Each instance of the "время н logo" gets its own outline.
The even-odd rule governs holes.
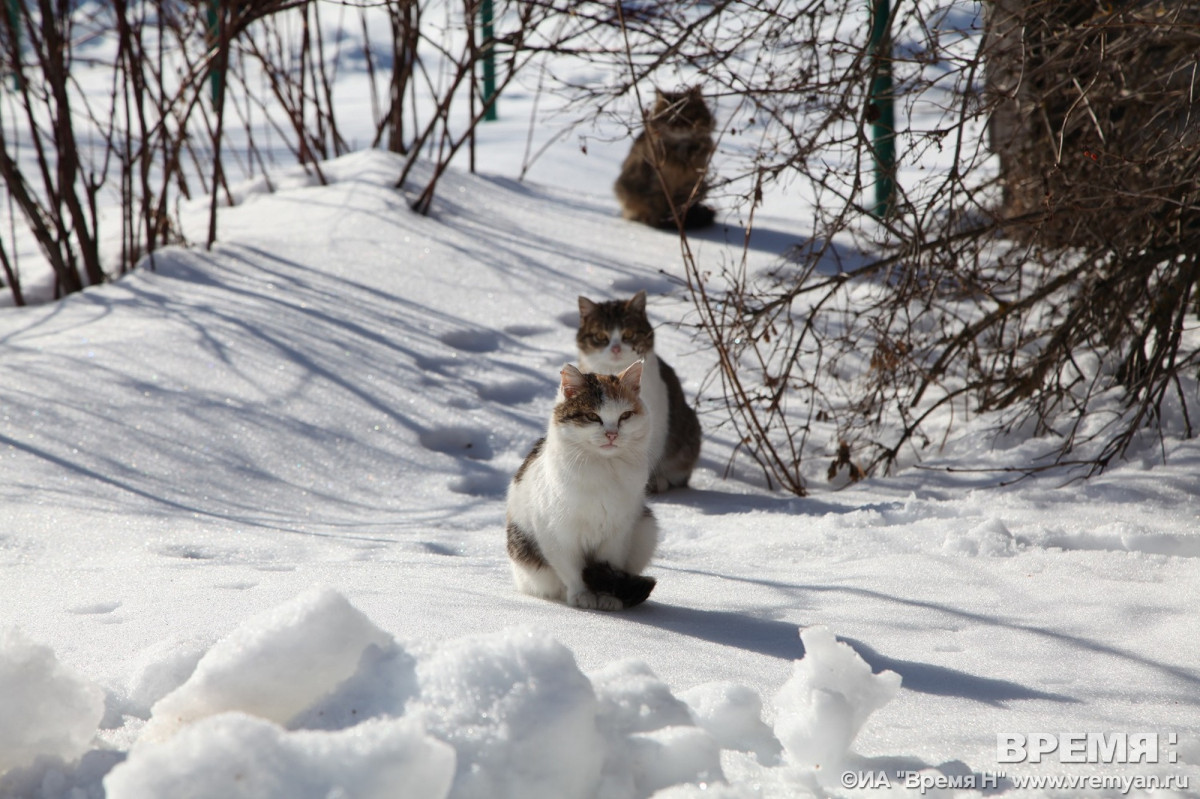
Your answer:
[[[1049,756],[1061,763],[1094,763],[1101,764],[1160,763],[1160,737],[1159,733],[1056,733],[1030,732],[1026,733],[997,733],[997,762],[1002,763],[1041,763],[1044,757]],[[1175,763],[1178,755],[1170,749],[1177,743],[1177,734],[1171,733],[1164,736],[1168,751],[1163,753],[1162,762]]]

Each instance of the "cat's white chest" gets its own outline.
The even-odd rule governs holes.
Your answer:
[[[528,517],[533,531],[543,544],[556,548],[586,552],[597,548],[603,543],[628,534],[637,518],[643,511],[644,486],[648,470],[615,459],[550,468],[553,463],[568,463],[550,444],[537,468],[525,477],[526,484],[520,492],[520,515]]]
[[[605,461],[595,464],[588,464],[562,475],[564,479],[561,491],[566,500],[564,504],[565,517],[564,532],[572,530],[583,539],[604,540],[627,530],[636,514],[641,512],[644,479],[640,470],[632,470],[628,464],[611,461]]]
[[[646,358],[641,393],[642,400],[651,419],[651,429],[647,449],[651,463],[656,463],[663,453],[668,433],[668,421],[669,409],[667,387],[662,378],[659,364],[654,352],[649,352]]]

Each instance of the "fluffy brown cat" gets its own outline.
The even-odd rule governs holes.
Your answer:
[[[677,228],[676,211],[686,229],[702,228],[712,224],[715,217],[713,209],[700,203],[709,189],[706,178],[710,158],[715,148],[712,133],[715,121],[698,88],[693,87],[681,92],[656,92],[656,100],[647,117],[645,130],[635,139],[614,187],[625,218],[655,227],[673,229]]]

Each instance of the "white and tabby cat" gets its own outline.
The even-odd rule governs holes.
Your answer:
[[[669,365],[657,357],[654,350],[654,332],[646,314],[646,291],[640,291],[630,299],[597,303],[585,297],[578,297],[580,320],[577,336],[580,365],[584,371],[606,374],[618,372],[637,360],[645,360],[641,396],[648,409],[651,425],[648,449],[651,466],[648,488],[652,493],[687,485],[700,453],[701,429],[695,412],[687,402],[677,375]]]
[[[579,607],[612,610],[631,607],[644,601],[655,585],[653,578],[639,576],[652,557],[658,537],[656,520],[644,503],[649,464],[647,450],[651,424],[639,395],[644,366],[638,361],[616,375],[584,374],[571,364],[565,365],[546,436],[536,443],[511,481],[507,502],[507,547],[517,588],[526,593]]]

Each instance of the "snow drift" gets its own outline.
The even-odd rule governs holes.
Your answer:
[[[570,651],[547,634],[527,627],[462,638],[429,649],[405,647],[330,588],[316,588],[245,622],[206,651],[184,682],[154,702],[149,719],[125,758],[102,781],[109,799],[169,796],[179,799],[322,799],[331,795],[371,799],[400,796],[465,799],[526,799],[530,797],[634,799],[683,785],[723,784],[722,752],[754,752],[761,763],[801,772],[841,761],[866,718],[895,694],[900,679],[892,673],[876,674],[848,647],[823,628],[802,633],[808,651],[775,701],[784,754],[761,715],[762,703],[755,690],[729,682],[698,686],[678,697],[639,660],[619,661],[586,676]],[[0,770],[29,765],[39,756],[72,761],[87,748],[103,713],[103,690],[66,670],[50,652],[9,631],[0,650],[0,695],[25,697],[17,717],[37,723],[0,726],[5,755]]]
[[[0,632],[0,696],[4,705],[0,717],[0,775],[12,768],[29,765],[39,756],[54,756],[69,760],[75,759],[87,749],[104,710],[104,694],[101,689],[58,661],[49,648],[33,643],[15,628],[2,628]]]

